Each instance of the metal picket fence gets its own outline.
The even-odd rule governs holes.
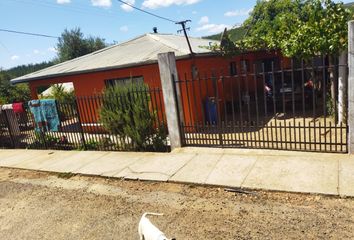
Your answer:
[[[152,140],[148,139],[146,145],[146,149],[137,149],[132,140],[128,137],[110,133],[103,125],[100,120],[100,111],[105,102],[121,100],[126,96],[115,96],[116,99],[108,99],[103,95],[94,95],[77,97],[72,101],[56,101],[56,105],[60,120],[60,124],[59,131],[55,132],[36,128],[35,120],[27,104],[25,104],[25,112],[15,114],[15,117],[11,117],[4,111],[0,111],[0,148],[42,149],[69,150],[84,150],[107,151],[169,151],[169,146],[167,140],[162,139],[163,145],[157,149],[152,146]],[[154,127],[157,129],[167,129],[166,124],[167,126],[164,110],[162,90],[159,88],[137,90],[129,93],[138,96],[146,98],[146,103],[151,114],[154,120]],[[130,104],[126,101],[126,108]]]
[[[348,68],[337,64],[329,64],[328,58],[320,57],[308,62],[292,60],[290,66],[285,68],[283,63],[272,60],[259,61],[252,63],[246,62],[234,63],[230,69],[216,70],[206,73],[200,73],[195,77],[181,77],[175,84],[181,94],[180,105],[184,115],[180,125],[184,146],[203,146],[243,148],[288,150],[347,153],[347,123],[338,123],[337,106],[337,88],[331,92],[331,86],[337,81],[339,68]]]

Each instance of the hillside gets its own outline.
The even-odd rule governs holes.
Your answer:
[[[349,9],[353,12],[354,12],[354,2],[350,2],[352,3],[348,3],[344,4],[345,7]]]
[[[0,70],[0,74],[2,72],[5,72],[13,78],[14,78],[28,74],[54,65],[54,62],[52,61],[47,61],[49,62],[44,62],[36,64],[33,64],[21,65],[5,70]]]
[[[242,39],[246,32],[246,29],[243,27],[235,27],[235,28],[228,30],[229,35],[231,39],[232,40],[234,41]],[[209,39],[216,40],[220,40],[221,36],[222,33],[221,33],[213,35],[204,37],[204,38]]]

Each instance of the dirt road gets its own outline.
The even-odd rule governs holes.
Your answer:
[[[354,199],[343,199],[331,197],[295,194],[260,192],[248,195],[225,192],[224,189],[197,187],[185,185],[126,181],[111,179],[41,173],[28,171],[4,169],[0,169],[0,239],[120,239],[124,240],[138,239],[137,228],[140,216],[147,211],[165,213],[163,217],[151,217],[152,221],[170,237],[175,237],[179,240],[194,239],[354,239]]]

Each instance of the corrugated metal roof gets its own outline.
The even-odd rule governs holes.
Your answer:
[[[28,82],[28,81],[60,76],[82,73],[122,68],[124,67],[142,65],[157,62],[157,54],[167,52],[175,52],[176,57],[180,58],[188,56],[190,54],[187,42],[184,36],[180,36],[169,34],[146,34],[126,42],[108,47],[103,49],[83,56],[78,58],[67,61],[27,75],[10,80],[13,83]],[[215,43],[218,41],[198,38],[190,38],[193,51],[197,54],[206,54],[212,52],[206,48],[211,43]]]

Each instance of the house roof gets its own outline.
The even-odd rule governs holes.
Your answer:
[[[41,70],[11,80],[13,84],[54,77],[107,70],[112,69],[117,69],[127,67],[143,65],[157,62],[157,54],[167,52],[175,52],[176,58],[178,59],[188,57],[190,56],[189,48],[185,37],[171,34],[146,34],[123,43],[114,45],[97,51]],[[212,52],[204,46],[209,46],[212,43],[216,43],[219,41],[197,38],[190,38],[191,45],[194,53],[198,55],[201,54],[209,54]]]

